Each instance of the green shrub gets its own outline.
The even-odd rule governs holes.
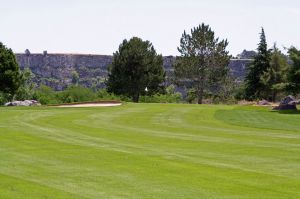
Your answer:
[[[107,90],[105,89],[100,89],[102,90],[98,90],[98,92],[96,94],[98,99],[101,100],[121,100],[121,97],[116,95],[112,93],[107,92]]]
[[[173,94],[155,94],[151,96],[141,96],[140,98],[140,102],[147,103],[179,103],[181,101],[182,97],[180,93],[175,93]]]
[[[0,92],[0,105],[4,105],[5,103],[9,101],[9,97],[6,95],[9,95],[2,92]]]
[[[36,85],[33,81],[33,79],[35,76],[30,69],[31,68],[26,68],[22,71],[21,72],[21,84],[19,88],[16,93],[15,98],[15,100],[24,100],[33,99],[34,95],[34,89],[36,86]]]
[[[139,101],[145,103],[177,103],[181,102],[182,97],[181,93],[175,91],[175,86],[173,85],[171,85],[166,88],[164,93],[157,93],[153,95],[149,96],[141,96]]]
[[[60,102],[65,103],[81,102],[92,101],[96,100],[97,98],[96,94],[90,89],[86,88],[82,86],[77,86],[73,85],[71,86],[65,90],[58,93],[57,92],[57,97]]]
[[[52,88],[45,85],[41,85],[40,87],[36,89],[33,95],[33,99],[37,100],[38,101],[42,104],[44,105],[51,104],[58,104],[59,102],[57,98],[56,93]]]
[[[196,91],[194,88],[192,88],[187,91],[186,101],[189,103],[195,103],[197,98]]]

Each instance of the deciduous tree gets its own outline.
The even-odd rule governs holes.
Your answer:
[[[19,67],[14,54],[12,50],[7,48],[7,47],[0,42],[0,92],[2,92],[8,95],[10,99],[9,100],[13,98],[19,87],[21,83],[21,76],[20,72]]]

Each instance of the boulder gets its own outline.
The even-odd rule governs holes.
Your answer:
[[[293,101],[296,105],[300,105],[300,100],[295,100]]]
[[[260,100],[262,101],[258,101],[257,104],[257,105],[261,106],[270,105],[272,104],[266,100]]]
[[[22,101],[14,101],[6,103],[5,106],[39,106],[41,105],[38,101],[34,100],[26,100]]]
[[[294,97],[291,95],[290,95],[286,97],[279,103],[282,104],[288,104],[293,101],[295,101],[295,97]]]
[[[292,96],[290,95],[286,97],[280,102],[279,106],[272,108],[275,110],[297,110],[297,108],[296,103],[297,105],[295,98]]]

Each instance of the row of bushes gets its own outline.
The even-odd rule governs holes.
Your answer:
[[[88,101],[109,100],[122,100],[120,97],[109,93],[105,91],[107,90],[100,90],[96,92],[94,92],[90,89],[80,86],[71,86],[65,90],[63,91],[55,91],[51,88],[43,85],[38,88],[34,91],[33,99],[38,100],[40,103],[45,105],[50,104],[60,104],[65,103],[84,102]]]
[[[33,80],[35,76],[29,68],[25,68],[22,72],[22,78],[21,85],[17,92],[12,96],[6,95],[0,93],[0,105],[3,105],[4,103],[13,99],[18,100],[34,99],[45,105],[52,104],[60,104],[82,102],[92,101],[107,100],[112,100],[125,101],[129,102],[133,100],[126,96],[116,95],[112,93],[108,93],[106,89],[97,90],[96,88],[88,88],[78,85],[78,82],[74,81],[73,84],[66,89],[62,91],[55,91],[50,87],[43,85],[37,86]],[[174,85],[171,85],[157,93],[151,95],[143,96],[139,96],[139,102],[148,103],[177,103],[182,102],[193,103],[197,103],[197,97],[195,89],[188,89],[183,99],[181,93],[177,92]],[[229,80],[229,83],[221,85],[220,90],[214,94],[205,92],[205,103],[223,103],[225,102],[234,103],[234,98],[232,92],[234,87]]]
[[[92,101],[109,100],[114,100],[121,101],[130,102],[133,100],[126,96],[122,96],[107,92],[106,89],[95,90],[78,85],[72,85],[65,90],[61,91],[55,91],[50,87],[43,85],[36,88],[28,87],[21,88],[16,95],[15,100],[20,100],[33,99],[39,101],[42,105],[60,104],[82,102]],[[165,93],[157,93],[153,95],[149,96],[140,96],[139,102],[146,103],[179,103],[183,102],[192,103],[196,103],[196,95],[195,90],[191,89],[187,91],[185,98],[183,100],[181,93],[175,91],[175,87],[172,85],[165,89]],[[222,95],[218,96],[214,95],[207,95],[205,98],[204,103],[211,103],[215,104],[224,103],[225,99]],[[0,93],[0,105],[2,105],[8,101],[9,97],[5,95]],[[226,102],[232,104],[236,103],[236,99],[232,97],[233,98],[226,97]]]
[[[105,89],[94,91],[91,89],[83,87],[84,86],[73,85],[69,87],[63,91],[55,91],[51,88],[44,85],[42,85],[37,88],[24,92],[20,92],[16,95],[15,100],[19,100],[32,99],[39,101],[42,105],[59,104],[67,103],[84,102],[91,101],[110,100],[114,100],[130,102],[131,98],[124,96],[118,96],[112,93],[108,93]],[[151,96],[140,96],[140,102],[149,103],[179,103],[182,99],[181,94],[174,92],[173,88],[167,89],[165,94],[155,94]],[[6,96],[0,93],[0,104],[4,105],[3,104],[8,101]]]

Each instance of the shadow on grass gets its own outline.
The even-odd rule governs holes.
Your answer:
[[[278,112],[280,114],[300,114],[300,110],[274,110],[271,112]]]

